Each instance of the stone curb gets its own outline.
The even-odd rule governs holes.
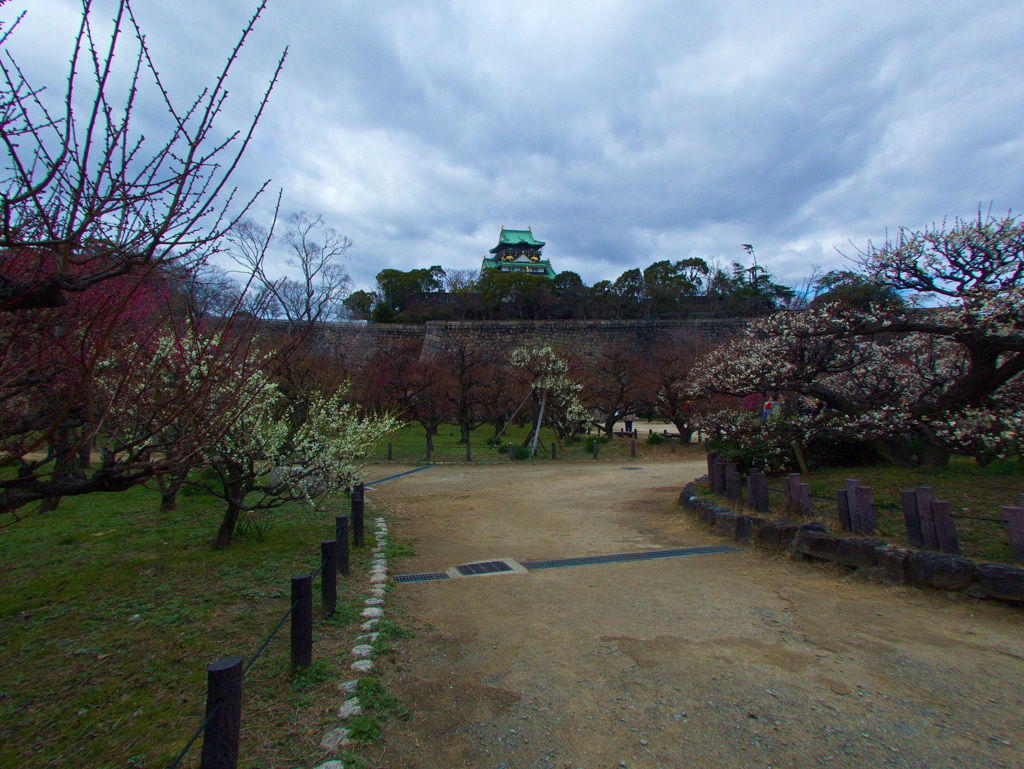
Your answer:
[[[819,522],[800,523],[737,513],[696,496],[697,481],[686,484],[679,497],[679,504],[696,516],[699,521],[713,527],[716,533],[734,541],[788,553],[796,559],[832,562],[888,584],[902,584],[916,587],[961,593],[971,597],[1001,601],[1014,605],[1024,605],[1024,568],[1003,564],[977,563],[961,556],[903,548],[876,538],[834,536]]]
[[[355,658],[349,668],[358,675],[370,674],[374,669],[372,645],[379,635],[372,631],[384,614],[385,585],[388,579],[387,559],[384,553],[386,545],[387,526],[384,517],[376,517],[375,522],[375,542],[370,581],[370,598],[365,600],[361,616],[365,621],[360,624],[363,633],[355,638],[356,644],[350,652],[350,658]],[[362,713],[357,697],[353,696],[359,679],[339,683],[339,691],[344,698],[338,710],[338,718],[343,721]],[[325,732],[320,744],[321,751],[333,754],[352,744],[349,730],[342,725]],[[342,761],[331,760],[318,765],[315,769],[344,769]]]

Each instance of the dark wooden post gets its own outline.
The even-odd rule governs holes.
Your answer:
[[[596,439],[595,440],[592,445],[593,454],[593,458],[596,460],[598,457],[598,443]]]
[[[1022,495],[1021,507],[1012,507],[1006,506],[1000,508],[1007,523],[1008,539],[1012,557],[1015,563],[1024,565],[1024,495]]]
[[[857,532],[863,531],[856,502],[856,490],[860,484],[858,479],[847,478],[844,483],[844,487],[847,493],[847,506],[850,522],[850,531]]]
[[[514,453],[513,444],[509,441],[508,448],[508,452],[510,461],[514,461]]]
[[[850,506],[852,512],[851,519],[855,516],[858,522],[859,527],[858,531],[865,534],[870,534],[876,529],[876,517],[873,505],[873,487],[858,486],[854,489],[853,502]]]
[[[741,485],[742,477],[735,463],[727,463],[725,470],[725,489],[727,498],[732,502],[738,504],[742,502]]]
[[[636,441],[634,438],[631,442],[630,447],[631,457],[635,457],[636,455]]]
[[[707,452],[706,458],[709,482],[710,485],[714,474],[713,473],[714,461],[717,457],[717,452]]]
[[[338,552],[338,569],[343,576],[349,576],[350,572],[349,559],[349,520],[347,516],[336,516],[336,540]]]
[[[675,438],[674,436],[669,438],[670,446],[670,453],[675,453],[676,451],[676,445]]]
[[[554,460],[556,459],[556,446],[553,440],[550,446],[551,459]]]
[[[472,459],[471,450],[471,446],[469,442],[467,440],[466,449],[466,461],[471,463]]]
[[[217,711],[205,726],[200,769],[237,769],[239,746],[243,663],[239,657],[229,657],[215,662],[208,666],[206,709],[205,713],[208,718],[215,707]]]
[[[951,503],[937,500],[931,502],[932,517],[935,528],[937,542],[941,552],[954,555],[960,555],[960,549],[954,521],[951,514]]]
[[[921,520],[918,511],[917,496],[914,490],[902,490],[900,493],[900,502],[906,529],[908,542],[915,547],[923,547],[924,543],[922,532]]]
[[[337,541],[321,541],[321,556],[323,564],[321,571],[321,587],[322,609],[323,613],[328,616],[335,613],[337,600],[337,556],[338,552]]]
[[[767,513],[769,508],[768,501],[768,493],[767,480],[765,474],[757,468],[750,468],[748,475],[748,503],[751,509],[759,513]]]
[[[295,576],[291,578],[291,599],[292,603],[290,643],[291,649],[291,667],[293,674],[298,668],[306,669],[312,664],[312,578],[310,574]]]
[[[352,488],[351,495],[351,522],[353,534],[353,543],[356,548],[364,547],[364,501],[363,496],[364,484],[359,484]]]
[[[387,447],[387,461],[391,462],[392,460],[392,451],[393,447],[391,442],[388,442]]]
[[[844,488],[837,490],[837,513],[840,523],[842,532],[848,532],[852,531],[849,496],[848,491]]]
[[[789,473],[783,480],[783,490],[786,509],[790,509],[794,512],[798,512],[796,497],[797,484],[799,484],[802,476],[798,473]]]
[[[813,516],[813,504],[811,496],[811,488],[809,483],[794,482],[793,486],[795,490],[794,509],[798,514],[807,517]]]
[[[934,499],[934,493],[930,487],[918,486],[915,490],[918,515],[921,523],[923,546],[929,550],[938,550],[938,545],[931,503]]]

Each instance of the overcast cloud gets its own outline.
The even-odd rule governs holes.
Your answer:
[[[346,262],[358,288],[371,288],[380,268],[477,268],[502,227],[532,227],[556,270],[576,270],[588,285],[657,260],[696,256],[744,262],[743,243],[754,243],[760,263],[791,284],[807,276],[815,264],[825,269],[843,266],[836,247],[848,253],[903,226],[917,228],[991,207],[995,215],[1021,209],[1024,189],[1024,5],[1011,1],[836,0],[821,2],[607,0],[528,2],[401,0],[382,2],[272,0],[234,76],[224,129],[244,121],[285,45],[290,46],[286,68],[236,182],[252,189],[268,177],[283,193],[283,210],[318,212],[357,243]],[[163,74],[184,103],[216,71],[252,8],[248,2],[135,1]],[[37,82],[59,87],[80,6],[63,0],[34,0],[10,47]],[[142,125],[155,126],[163,116],[156,105],[146,108]],[[254,213],[265,220],[274,202],[270,195]],[[0,13],[9,20],[19,8],[9,3]]]

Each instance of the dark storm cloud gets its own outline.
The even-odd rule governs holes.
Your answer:
[[[790,281],[807,276],[812,265],[837,266],[836,249],[879,239],[899,226],[921,227],[948,216],[970,216],[981,203],[999,213],[1021,205],[1024,164],[1024,90],[1019,51],[1024,11],[1013,2],[818,2],[517,2],[401,0],[387,3],[351,2],[272,3],[240,63],[227,118],[242,121],[285,44],[290,58],[239,180],[251,186],[268,177],[284,189],[284,209],[319,211],[357,242],[348,265],[358,284],[369,287],[381,267],[477,267],[501,227],[533,227],[557,269],[575,269],[589,284],[658,259],[696,256],[741,259],[741,243],[755,243],[761,261]],[[248,12],[246,3],[148,3],[139,11],[173,84],[188,93],[218,64]],[[19,57],[47,58],[35,45],[47,24],[26,24]],[[68,18],[75,6],[52,1],[33,4],[30,15]]]

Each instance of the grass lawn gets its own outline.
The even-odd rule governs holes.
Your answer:
[[[511,424],[502,436],[498,447],[489,445],[495,429],[491,426],[485,426],[472,431],[470,445],[472,463],[509,462],[508,445],[520,446],[530,433],[530,426],[517,427]],[[369,461],[385,461],[387,456],[387,442],[392,443],[392,461],[407,463],[426,462],[425,439],[424,429],[416,423],[410,423],[383,441]],[[456,425],[443,425],[434,439],[434,449],[430,458],[430,462],[466,462],[466,445],[459,443],[461,433]],[[703,455],[703,449],[695,445],[683,447],[677,443],[674,453],[668,441],[655,445],[648,443],[647,431],[640,426],[635,455],[638,459],[667,458],[691,459]],[[554,441],[556,448],[556,461],[594,461],[592,449],[583,435],[580,440],[572,443]],[[617,437],[609,442],[598,444],[598,460],[632,459],[630,439]],[[554,438],[554,432],[545,427],[541,432],[536,456],[518,461],[551,462],[550,448]]]
[[[225,551],[211,551],[209,544],[219,524],[221,508],[211,496],[179,497],[179,510],[159,514],[157,493],[140,488],[117,494],[96,494],[62,500],[59,509],[0,530],[0,567],[4,586],[0,607],[0,767],[167,767],[203,720],[207,665],[220,658],[237,655],[247,662],[289,605],[291,575],[313,572],[320,565],[319,543],[334,536],[334,514],[297,506],[269,512],[273,524],[263,541],[243,534]],[[339,613],[328,619],[319,612],[319,580],[314,581],[314,668],[294,680],[289,673],[289,623],[285,624],[243,680],[241,767],[307,767],[324,758],[318,743],[326,730],[337,725],[338,679],[347,674],[345,661],[367,587],[360,575],[369,559],[369,550],[353,551],[353,578],[339,578]],[[198,766],[201,737],[180,765]],[[347,497],[335,499],[337,510],[348,510]]]
[[[950,502],[963,556],[982,561],[1012,562],[1005,522],[999,510],[1000,506],[1020,506],[1020,495],[1024,490],[1024,465],[1018,460],[1001,460],[983,468],[967,457],[953,457],[946,468],[901,469],[883,464],[853,467],[819,469],[813,472],[810,481],[816,520],[822,521],[831,531],[839,532],[837,513],[836,492],[847,478],[856,478],[865,486],[872,487],[878,535],[896,544],[909,547],[899,501],[899,491],[926,485],[933,488],[936,499]],[[778,518],[793,516],[784,509],[782,486],[783,476],[769,477],[770,516]]]

